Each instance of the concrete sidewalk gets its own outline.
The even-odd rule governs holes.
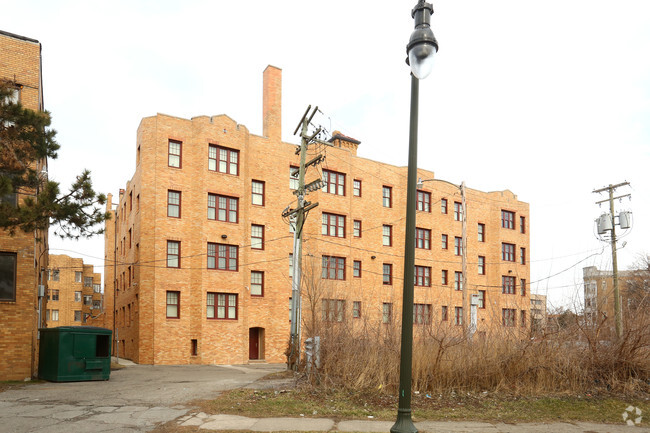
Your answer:
[[[178,418],[177,423],[181,426],[197,426],[202,430],[239,430],[269,432],[294,431],[325,432],[333,431],[344,432],[377,432],[387,433],[393,425],[393,421],[357,420],[337,421],[326,418],[252,418],[234,415],[210,415],[203,413],[194,413]],[[420,432],[443,433],[458,433],[462,432],[473,433],[617,433],[650,432],[649,428],[631,427],[623,423],[619,425],[597,424],[580,422],[572,423],[530,423],[514,424],[475,422],[456,422],[422,421],[414,423]]]

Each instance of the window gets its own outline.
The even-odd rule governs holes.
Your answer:
[[[356,237],[361,237],[362,229],[362,222],[359,220],[354,220],[353,223],[353,236]]]
[[[478,308],[481,309],[485,309],[486,303],[486,291],[484,290],[479,290],[478,293]]]
[[[516,316],[516,310],[514,309],[502,309],[502,320],[503,326],[508,327],[513,327],[515,326]]]
[[[502,293],[505,294],[515,294],[516,290],[515,285],[515,277],[511,276],[502,276]]]
[[[455,307],[455,325],[459,326],[463,324],[463,311],[462,307]]]
[[[353,260],[353,277],[358,278],[362,277],[361,276],[361,261],[359,261],[355,260],[354,262]]]
[[[463,254],[462,245],[462,238],[460,237],[455,237],[454,240],[454,249],[455,255],[459,256]]]
[[[354,301],[353,304],[353,318],[360,318],[361,316],[361,301]]]
[[[526,279],[520,279],[520,288],[521,296],[526,296]]]
[[[526,232],[526,217],[522,216],[520,216],[520,232],[523,234],[527,233]]]
[[[345,216],[322,212],[322,234],[326,236],[330,236],[344,238],[345,236]]]
[[[510,211],[502,210],[501,214],[502,226],[503,228],[510,229],[514,229],[514,221],[515,213]]]
[[[93,284],[93,289],[94,293],[101,293],[101,284]]]
[[[416,209],[420,211],[429,212],[431,211],[431,194],[428,192],[417,190],[417,196]]]
[[[180,241],[167,241],[167,267],[172,268],[180,268]]]
[[[84,295],[84,300],[83,305],[92,305],[92,295]]]
[[[74,301],[77,302],[81,302],[82,300],[82,292],[80,291],[75,291],[74,296]]]
[[[392,320],[392,303],[383,303],[382,306],[382,322],[385,324],[390,323]]]
[[[388,225],[383,225],[382,236],[382,242],[384,246],[392,246],[392,226]]]
[[[507,261],[514,262],[515,260],[515,245],[513,244],[506,243],[502,243],[502,259],[503,261]]]
[[[322,279],[341,280],[345,280],[345,258],[341,257],[326,256],[322,256]]]
[[[521,310],[520,313],[520,326],[522,327],[526,327],[526,312],[525,310]]]
[[[294,166],[290,166],[290,189],[295,190],[299,189],[299,167]]]
[[[448,270],[442,270],[441,277],[441,284],[444,285],[448,285]]]
[[[166,291],[166,318],[179,318],[180,295],[180,291]]]
[[[252,192],[251,201],[253,205],[264,206],[265,202],[264,199],[265,183],[262,181],[252,180],[252,184],[251,188]]]
[[[448,199],[442,198],[441,199],[441,212],[442,214],[446,214],[448,213],[447,200]]]
[[[168,190],[168,199],[167,212],[167,216],[170,217],[180,218],[181,194],[181,192],[177,191]]]
[[[77,322],[81,322],[82,318],[82,311],[76,310],[78,311],[74,311],[74,321]]]
[[[415,247],[422,249],[430,249],[431,230],[428,229],[416,228],[416,242]]]
[[[264,249],[264,225],[257,225],[253,224],[251,227],[251,249]]]
[[[291,252],[289,255],[289,275],[292,279],[293,277],[293,255]]]
[[[331,194],[345,196],[345,174],[323,169],[323,186],[322,190]]]
[[[392,264],[384,263],[383,266],[383,284],[386,285],[392,285]]]
[[[52,280],[55,281],[60,281],[60,273],[59,269],[54,269],[52,275]]]
[[[59,319],[59,311],[58,309],[55,309],[51,310],[51,320],[54,321],[58,321]]]
[[[335,299],[322,299],[322,320],[332,322],[342,322],[344,318],[345,304],[345,300]]]
[[[522,247],[520,249],[520,263],[523,265],[527,264],[526,263],[526,249]]]
[[[250,290],[251,296],[260,296],[260,297],[264,295],[264,272],[260,271],[251,271],[251,283]]]
[[[441,321],[448,321],[448,307],[446,306],[441,306]]]
[[[485,224],[481,223],[478,223],[478,241],[481,242],[485,242]]]
[[[414,304],[413,313],[413,324],[420,325],[425,324],[429,324],[431,321],[431,304]]]
[[[448,235],[446,234],[442,234],[441,237],[441,245],[442,249],[448,249]]]
[[[239,151],[215,145],[209,145],[208,166],[209,170],[210,170],[233,175],[238,175],[239,157]]]
[[[416,286],[431,287],[431,267],[421,266],[415,265],[414,285]]]
[[[356,197],[361,197],[362,191],[362,181],[357,179],[354,179],[353,184],[353,195]]]
[[[220,293],[215,293],[207,292],[207,306],[206,317],[209,319],[237,320],[238,294]]]
[[[462,221],[462,204],[459,202],[454,202],[454,220],[457,221]]]
[[[91,277],[84,277],[84,287],[92,287],[93,283],[93,278]]]
[[[454,276],[454,288],[457,292],[458,291],[462,290],[462,280],[463,280],[462,276],[462,272],[458,271],[455,271]]]
[[[382,189],[383,193],[383,207],[391,208],[392,206],[392,187],[385,186],[384,185]]]
[[[182,143],[178,141],[170,140],[168,142],[168,166],[170,167],[181,168],[181,153]]]
[[[485,257],[483,256],[478,256],[478,274],[480,275],[484,275],[486,274],[485,265]]]
[[[208,269],[215,269],[231,271],[238,271],[238,248],[236,245],[232,245],[213,243],[208,243],[207,260]]]
[[[236,223],[238,222],[238,198],[214,194],[208,194],[208,219]]]
[[[59,290],[53,289],[55,290],[51,290],[52,296],[52,301],[59,301]]]

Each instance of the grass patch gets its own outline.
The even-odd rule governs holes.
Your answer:
[[[641,398],[629,399],[614,397],[582,397],[570,396],[548,397],[516,397],[492,394],[470,394],[465,395],[437,395],[429,398],[425,395],[414,395],[412,400],[413,420],[474,421],[518,423],[535,422],[566,422],[579,421],[617,424],[622,422],[622,412],[630,405],[638,407],[646,414],[650,414],[650,400]],[[324,417],[336,419],[370,419],[392,421],[396,418],[397,398],[380,394],[356,393],[341,391],[317,391],[302,389],[284,391],[239,389],[223,393],[216,399],[199,403],[200,410],[212,414],[221,413],[252,417]],[[650,425],[645,418],[642,425]]]

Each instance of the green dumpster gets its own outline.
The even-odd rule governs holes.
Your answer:
[[[104,328],[85,326],[65,326],[40,329],[40,336],[38,377],[45,380],[57,382],[103,380],[108,380],[110,373],[111,349],[111,341],[112,331]]]

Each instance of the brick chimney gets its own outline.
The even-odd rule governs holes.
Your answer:
[[[270,65],[264,70],[263,77],[263,136],[273,140],[281,141],[281,88],[282,70],[276,67]]]
[[[351,137],[345,135],[337,130],[332,133],[332,137],[329,141],[333,146],[338,147],[345,148],[349,149],[352,155],[356,156],[358,147],[361,142]]]

